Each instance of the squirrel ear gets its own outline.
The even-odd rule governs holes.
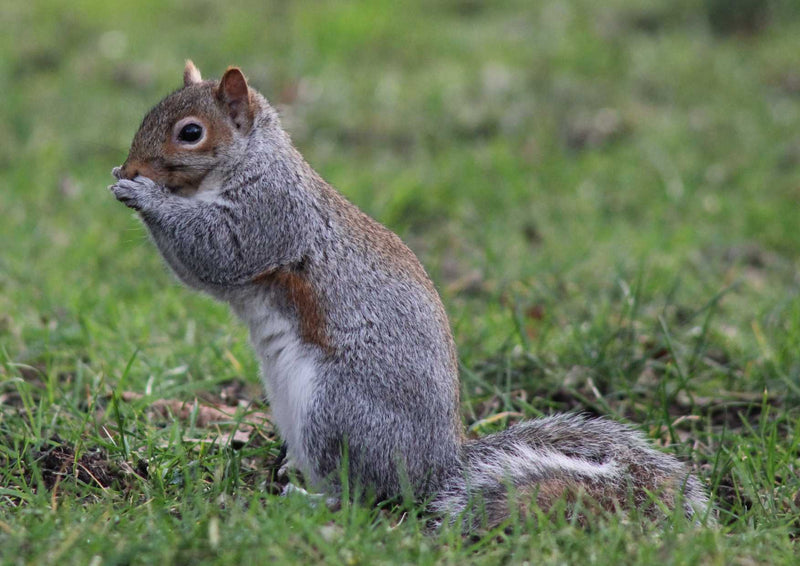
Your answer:
[[[245,77],[239,68],[230,66],[221,79],[217,94],[218,98],[227,108],[230,117],[238,129],[248,128],[252,125],[253,117],[253,110],[248,86]]]
[[[194,64],[191,60],[186,60],[183,76],[184,84],[185,87],[190,85],[199,83],[202,81],[201,74],[199,70]]]

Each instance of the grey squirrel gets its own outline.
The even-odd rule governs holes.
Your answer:
[[[183,282],[228,303],[250,329],[251,342],[260,360],[274,421],[287,446],[290,460],[312,487],[335,496],[342,492],[340,468],[345,451],[349,481],[379,498],[409,497],[427,503],[427,509],[450,522],[463,517],[468,528],[497,525],[529,502],[546,511],[557,501],[589,501],[606,511],[638,508],[651,517],[680,506],[685,515],[699,522],[708,514],[709,502],[704,487],[678,459],[654,449],[637,430],[607,419],[564,414],[532,420],[475,440],[465,438],[459,411],[459,384],[455,346],[441,299],[417,258],[396,235],[358,209],[323,180],[300,155],[279,123],[278,115],[263,96],[250,87],[239,68],[229,68],[220,80],[202,80],[198,69],[187,60],[183,87],[167,96],[145,116],[123,165],[112,172],[118,180],[110,189],[116,198],[139,213],[165,260]]]

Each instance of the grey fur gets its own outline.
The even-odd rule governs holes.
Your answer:
[[[646,505],[642,490],[676,489],[683,494],[686,515],[705,512],[708,500],[701,485],[675,458],[652,449],[637,432],[615,422],[564,415],[527,422],[476,441],[465,441],[459,416],[458,379],[454,344],[439,296],[415,256],[394,234],[361,212],[322,180],[295,150],[267,101],[250,89],[254,118],[251,128],[241,128],[230,119],[230,139],[205,155],[187,156],[187,163],[206,163],[196,182],[190,179],[187,186],[203,186],[213,174],[214,190],[210,196],[185,196],[123,167],[113,171],[119,181],[110,188],[118,199],[139,212],[164,258],[182,281],[227,302],[250,325],[253,344],[268,369],[288,349],[308,367],[302,392],[310,397],[294,412],[303,422],[282,424],[282,432],[296,424],[298,439],[288,450],[316,487],[337,494],[343,450],[347,450],[350,481],[381,498],[403,495],[430,502],[430,510],[454,517],[468,510],[472,498],[494,499],[492,525],[508,516],[506,488],[532,486],[556,478],[593,489],[602,482],[622,501],[630,488],[634,505]],[[163,159],[153,139],[162,139],[175,120],[199,108],[227,110],[215,97],[218,82],[191,83],[162,101],[142,123],[126,163],[145,163],[156,171]]]

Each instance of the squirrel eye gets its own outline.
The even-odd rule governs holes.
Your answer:
[[[196,123],[189,123],[182,128],[177,136],[178,140],[189,143],[194,143],[200,140],[203,134],[203,127]]]

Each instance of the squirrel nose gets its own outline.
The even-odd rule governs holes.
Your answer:
[[[131,166],[127,161],[119,168],[120,177],[124,179],[132,179],[139,175],[139,168]]]

